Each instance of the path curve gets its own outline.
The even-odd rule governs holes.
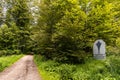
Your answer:
[[[42,80],[39,74],[36,66],[33,60],[33,56],[31,55],[27,55],[25,56],[19,60],[10,67],[6,69],[2,72],[0,74],[0,80]]]

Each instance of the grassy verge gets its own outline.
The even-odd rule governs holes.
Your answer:
[[[35,55],[34,58],[35,62],[37,65],[40,73],[43,78],[43,80],[120,80],[120,58],[119,58],[120,56],[116,55],[112,55],[106,58],[108,59],[104,60],[94,60],[93,58],[89,58],[87,59],[85,64],[78,64],[74,65],[70,64],[65,64],[61,63],[61,64],[50,60],[48,61],[45,60],[44,57],[43,57],[39,55]]]
[[[22,57],[23,57],[23,54],[19,55],[4,56],[0,57],[0,72],[4,70],[5,68],[10,66],[15,62]]]
[[[39,72],[40,72],[40,76],[41,75],[43,80],[59,80],[59,76],[60,78],[59,74],[57,74],[51,71],[52,72],[47,72],[47,69],[49,69],[48,66],[52,68],[55,68],[53,67],[48,65],[55,65],[56,63],[50,60],[49,61],[45,61],[43,57],[39,55],[34,55],[34,62],[37,64]],[[45,69],[46,69],[46,70],[45,71]]]

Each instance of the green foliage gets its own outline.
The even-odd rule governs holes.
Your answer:
[[[81,60],[80,62],[84,62],[84,60],[83,60],[86,56],[86,53],[91,53],[92,51],[93,42],[98,39],[103,39],[106,43],[106,44],[111,46],[115,46],[116,38],[119,38],[120,35],[119,18],[115,16],[119,16],[119,10],[115,6],[114,2],[112,2],[101,0],[103,1],[97,0],[85,0],[87,1],[81,0],[63,0],[65,1],[57,0],[44,0],[38,5],[39,7],[39,12],[38,25],[35,30],[38,31],[34,34],[34,38],[33,38],[36,43],[37,47],[38,46],[37,50],[41,50],[41,53],[47,57],[48,58],[60,61],[61,59],[61,62],[66,60],[67,59],[68,61],[72,61],[72,59],[76,59],[78,56]],[[116,1],[116,4],[120,2],[118,1]]]
[[[50,61],[46,62],[46,58],[42,56],[38,55],[34,55],[34,60],[38,67],[38,69],[42,77],[42,79],[47,80],[59,80],[60,76],[59,75],[55,73],[56,69],[59,64],[60,63],[53,63],[53,61]],[[49,64],[49,65],[48,66],[48,64]],[[40,65],[41,65],[41,66],[40,67]],[[50,66],[52,67],[49,67]],[[56,67],[56,68],[55,69],[55,67]]]
[[[113,55],[108,56],[106,60],[96,60],[90,57],[91,58],[86,59],[85,64],[73,64],[75,65],[70,64],[60,63],[50,60],[46,60],[45,57],[43,57],[39,55],[35,55],[34,58],[36,64],[37,64],[39,71],[42,76],[44,80],[49,80],[47,79],[52,80],[118,80],[120,79],[119,74],[120,76],[120,72],[119,70],[120,66],[119,62],[120,63],[119,55],[111,54]]]
[[[28,4],[27,6],[27,1],[26,0],[20,1],[22,0],[11,0],[13,1],[8,2],[10,1],[6,2],[13,7],[10,7],[8,10],[8,14],[10,14],[14,20],[16,24],[16,27],[17,25],[20,29],[24,30],[25,28],[26,27],[27,27],[30,21],[31,15],[29,11]]]
[[[20,54],[22,55],[18,55],[6,56],[0,57],[0,72],[4,70],[5,68],[10,66],[16,61],[22,57],[24,55]]]
[[[79,9],[79,2],[75,0],[76,1],[70,1],[64,0],[66,1],[56,0],[58,1],[51,0],[53,1],[45,0],[47,1],[42,1],[40,5],[40,15],[38,21],[39,21],[38,26],[39,31],[37,32],[40,33],[35,35],[38,37],[37,35],[41,35],[39,37],[43,39],[35,39],[38,46],[41,45],[39,48],[43,51],[41,51],[47,58],[51,58],[55,57],[57,52],[60,53],[59,55],[60,57],[61,51],[64,55],[64,53],[69,53],[69,51],[75,51],[81,48],[83,46],[78,45],[80,42],[77,41],[81,41],[82,38],[77,36],[79,35],[81,30],[82,30],[82,26],[85,24],[81,22],[84,22],[86,17],[85,13]],[[52,5],[49,5],[50,4]]]
[[[2,49],[15,49],[16,46],[17,48],[17,43],[18,39],[17,38],[18,36],[17,31],[18,31],[17,27],[13,25],[13,26],[9,28],[8,26],[4,24],[4,25],[1,26],[0,31],[0,45],[1,43],[0,48],[0,49],[4,50]]]
[[[60,80],[73,80],[73,77],[72,77],[74,73],[75,71],[76,73],[76,66],[73,65],[63,64],[61,65],[57,68],[57,73],[60,74]]]
[[[29,52],[30,48],[31,47],[26,47],[30,45],[29,41],[30,42],[31,41],[30,36],[31,32],[30,34],[30,24],[31,24],[30,22],[32,18],[32,15],[28,6],[28,3],[30,3],[25,0],[21,1],[22,0],[10,0],[12,1],[6,1],[6,3],[10,5],[8,5],[9,7],[7,9],[6,15],[7,19],[6,17],[6,22],[10,22],[10,27],[11,26],[13,26],[11,23],[15,23],[15,24],[18,29],[17,33],[17,37],[18,41],[16,42],[18,46],[18,50],[19,48],[23,53],[28,52]]]
[[[106,50],[107,48],[107,55],[119,55],[120,53],[119,47],[117,47],[107,46]]]
[[[74,63],[84,63],[86,58],[88,57],[87,53],[92,53],[93,42],[98,39],[103,39],[109,47],[110,46],[115,46],[119,47],[120,28],[119,26],[120,20],[119,16],[120,12],[119,7],[120,9],[120,4],[119,6],[120,1],[118,0],[113,1],[111,0],[41,0],[40,3],[37,1],[32,0],[32,2],[25,0],[6,0],[6,1],[2,1],[0,4],[0,24],[3,23],[5,24],[0,25],[0,55],[5,54],[5,55],[17,53],[21,52],[26,53],[33,52],[44,55],[47,59],[51,59],[55,60],[59,62]],[[4,20],[2,20],[2,16],[3,16],[2,12],[4,7],[3,6],[4,2],[7,4],[6,7],[7,11],[5,15],[6,15]],[[35,20],[30,20],[32,19],[33,16]],[[32,7],[30,7],[30,4],[32,4]],[[115,6],[118,5],[118,7]],[[29,25],[32,24],[34,25]]]
[[[2,18],[4,18],[3,13],[3,9],[4,1],[1,1],[0,4],[0,26],[2,24],[4,19]]]
[[[117,38],[116,41],[116,45],[119,49],[120,47],[120,38]]]
[[[0,56],[4,56],[13,55],[17,54],[15,55],[21,54],[21,51],[19,50],[12,50],[8,49],[6,50],[0,50]]]
[[[14,23],[10,24],[13,26],[9,27],[5,24],[2,25],[0,29],[0,45],[1,43],[0,48],[0,56],[5,55],[19,54],[23,51],[21,51],[21,46],[23,45],[20,44],[20,40],[24,39],[21,37],[26,36],[24,37],[28,38],[29,33],[27,30],[26,32],[24,31],[19,30],[19,29]],[[25,51],[26,49],[26,53],[28,50],[31,51],[29,49],[31,48],[27,47],[26,47]],[[26,46],[28,46],[30,44],[29,41],[26,43]],[[25,35],[20,35],[20,33],[21,33],[24,32]]]

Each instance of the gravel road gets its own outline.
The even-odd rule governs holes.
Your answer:
[[[33,60],[33,56],[31,55],[27,55],[25,56],[19,60],[10,67],[5,69],[4,71],[0,73],[0,80],[42,80],[39,74],[36,66]]]

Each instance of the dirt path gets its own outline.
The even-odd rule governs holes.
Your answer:
[[[41,79],[37,70],[35,63],[33,61],[33,56],[29,55],[28,55],[26,56],[25,56],[18,61],[10,67],[6,69],[2,72],[0,74],[0,80],[41,80]]]

